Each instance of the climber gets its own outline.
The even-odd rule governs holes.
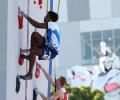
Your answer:
[[[65,77],[62,76],[57,79],[55,83],[53,80],[49,75],[42,67],[40,64],[40,68],[43,72],[47,80],[51,82],[54,87],[56,87],[56,91],[55,94],[50,97],[46,97],[43,93],[38,90],[37,88],[33,89],[33,100],[37,100],[37,95],[40,95],[43,100],[68,100],[68,96],[65,88],[63,87],[66,85],[66,81]]]
[[[37,32],[33,32],[31,36],[31,44],[30,49],[28,49],[22,50],[21,48],[21,52],[20,59],[24,59],[24,58],[28,60],[29,60],[29,70],[27,74],[25,75],[20,75],[19,77],[22,79],[27,80],[31,80],[32,78],[32,74],[33,68],[35,61],[35,57],[38,56],[40,60],[53,59],[58,55],[59,48],[60,42],[60,33],[59,28],[56,22],[58,19],[58,14],[52,11],[49,11],[45,17],[44,18],[44,22],[42,23],[40,23],[34,20],[22,11],[21,11],[19,7],[19,12],[22,16],[26,18],[30,24],[37,28],[46,29],[46,33],[45,36],[43,36],[39,33]],[[28,55],[25,55],[27,51]]]

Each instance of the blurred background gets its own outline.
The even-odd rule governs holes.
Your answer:
[[[73,0],[67,0],[66,3],[66,8],[67,10],[62,10],[63,12],[66,11],[67,14],[65,22],[60,22],[61,36],[62,37],[61,44],[60,52],[59,57],[59,67],[61,67],[66,69],[66,67],[70,67],[75,65],[88,66],[98,65],[99,63],[99,59],[100,55],[99,54],[94,48],[98,49],[100,52],[100,42],[102,41],[106,42],[107,46],[111,47],[119,57],[120,55],[120,43],[119,45],[120,39],[120,13],[118,12],[120,1],[118,0]]]

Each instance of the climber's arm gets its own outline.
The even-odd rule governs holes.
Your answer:
[[[42,28],[47,29],[48,25],[48,23],[43,22],[45,23],[40,23],[34,20],[26,14],[25,14],[23,10],[22,12],[19,6],[18,9],[18,15],[20,15],[26,18],[30,23],[32,25],[37,28]]]
[[[30,24],[37,28],[42,28],[47,29],[47,25],[48,27],[47,23],[40,23],[32,19],[32,18],[28,16],[24,17],[30,22]]]

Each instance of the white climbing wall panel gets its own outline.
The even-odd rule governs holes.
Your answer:
[[[25,100],[25,81],[21,80],[21,86],[20,90],[18,94],[17,95],[15,91],[16,81],[16,75],[19,74],[26,74],[26,62],[23,66],[19,66],[18,61],[19,52],[20,44],[21,42],[21,46],[24,50],[27,46],[27,22],[25,18],[24,20],[23,29],[21,30],[18,29],[18,22],[17,15],[18,5],[26,14],[27,12],[27,0],[8,0],[8,19],[7,17],[8,23],[6,28],[7,32],[7,70],[6,75],[7,73],[6,82],[6,100]],[[27,100],[32,100],[32,92],[33,88],[38,87],[46,96],[47,94],[47,85],[48,85],[47,81],[42,73],[41,74],[40,78],[41,79],[37,80],[33,77],[33,79],[27,82]],[[29,15],[34,19],[38,21],[43,22],[43,17],[45,16],[46,12],[46,0],[43,0],[43,8],[40,10],[39,6],[37,5],[38,4],[34,5],[33,0],[28,0],[30,1],[29,10]],[[48,61],[42,61],[41,63],[43,67],[47,70],[48,70]],[[33,28],[30,24],[29,29],[29,46],[30,44],[30,38],[31,34],[34,30],[34,26]],[[37,28],[37,32],[38,31],[42,34],[46,31],[42,30],[38,30]],[[38,99],[39,100],[41,100],[39,96]],[[34,66],[34,70],[35,72],[35,68]],[[21,36],[21,41],[20,39]],[[33,75],[34,77],[34,72]]]

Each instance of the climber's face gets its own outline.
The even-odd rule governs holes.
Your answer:
[[[49,16],[49,14],[47,14],[44,18],[44,22],[49,22],[51,20]]]
[[[61,88],[61,84],[58,78],[56,81],[56,87],[57,89]]]

